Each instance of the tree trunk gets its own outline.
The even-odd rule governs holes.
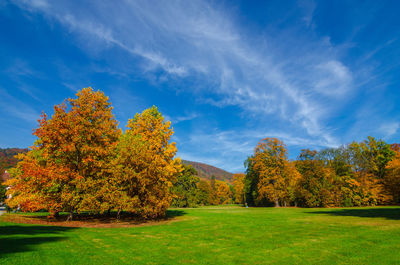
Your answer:
[[[67,221],[72,221],[73,219],[73,215],[74,211],[72,210],[71,210],[67,219]]]
[[[294,204],[295,207],[297,207],[297,201],[295,201]]]
[[[279,200],[277,199],[275,199],[275,207],[280,207],[279,202]]]
[[[284,207],[287,207],[287,203],[288,202],[284,201]]]
[[[117,213],[117,217],[118,221],[120,218],[120,214],[122,210],[120,208]]]

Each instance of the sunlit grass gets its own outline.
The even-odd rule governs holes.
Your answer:
[[[313,209],[289,208],[266,208],[220,207],[216,206],[193,209],[182,209],[182,215],[177,217],[176,221],[156,225],[119,228],[75,228],[16,224],[0,221],[0,263],[5,264],[171,264],[183,263],[202,264],[400,264],[400,258],[398,254],[400,243],[400,207]]]

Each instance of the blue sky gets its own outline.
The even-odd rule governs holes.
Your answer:
[[[128,1],[6,1],[0,2],[0,147],[27,147],[33,144],[32,129],[37,126],[37,120],[42,110],[51,115],[53,106],[74,95],[77,90],[89,86],[104,91],[114,105],[114,112],[122,129],[134,114],[154,105],[173,123],[179,156],[184,159],[208,163],[233,172],[243,171],[243,162],[259,140],[265,137],[278,137],[288,145],[290,158],[294,159],[302,148],[320,149],[362,140],[370,135],[391,142],[399,142],[400,130],[400,28],[400,1],[202,1]]]

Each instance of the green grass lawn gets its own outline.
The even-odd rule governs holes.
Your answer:
[[[181,263],[204,264],[400,264],[400,207],[317,209],[285,208],[247,208],[230,207],[208,207],[193,209],[173,209],[171,213],[180,215],[177,221],[157,225],[119,228],[70,228],[66,227],[31,225],[8,223],[0,220],[0,264],[177,264]]]

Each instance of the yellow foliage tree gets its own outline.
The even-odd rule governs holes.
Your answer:
[[[227,204],[232,202],[232,193],[229,186],[226,182],[222,181],[216,181],[216,192],[219,204]]]
[[[233,175],[233,185],[235,193],[235,202],[239,204],[243,204],[245,203],[244,192],[244,186],[245,174],[241,173],[238,173]]]
[[[283,142],[275,138],[265,138],[259,142],[255,149],[253,157],[251,157],[251,161],[253,169],[259,176],[259,180],[257,185],[258,189],[258,198],[255,199],[259,202],[266,199],[274,202],[276,207],[280,207],[280,202],[287,204],[289,199],[293,197],[291,194],[296,182],[299,178],[299,174],[293,165],[288,160],[286,147]]]
[[[295,206],[297,206],[296,195],[297,190],[298,192],[301,175],[296,168],[294,163],[293,162],[285,161],[284,164],[283,173],[283,177],[285,181],[286,192],[285,196],[283,200],[283,203],[285,207],[289,205],[286,204],[294,202]]]
[[[132,212],[146,218],[155,218],[164,216],[166,211],[170,204],[173,197],[171,190],[176,177],[182,169],[180,159],[174,159],[177,150],[175,143],[168,143],[173,133],[170,122],[165,122],[163,116],[154,106],[136,115],[134,119],[129,120],[126,131],[121,138],[116,151],[116,158],[113,163],[114,167],[114,180],[116,193],[118,196],[114,204],[118,206],[119,211],[124,210]]]

